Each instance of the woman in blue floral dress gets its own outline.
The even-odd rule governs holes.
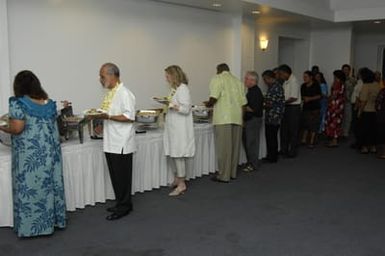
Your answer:
[[[56,104],[48,96],[42,88],[38,79],[31,71],[22,71],[15,77],[14,86],[15,97],[9,98],[9,112],[10,120],[9,127],[1,127],[0,129],[12,135],[12,168],[14,215],[14,229],[19,237],[29,237],[52,234],[55,227],[64,228],[66,224],[65,217],[65,206],[61,150],[56,120]]]

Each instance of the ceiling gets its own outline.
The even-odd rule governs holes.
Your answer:
[[[332,26],[336,26],[335,22],[323,20],[312,17],[275,8],[272,8],[267,5],[263,5],[252,3],[254,1],[230,0],[148,0],[151,1],[182,6],[216,12],[220,12],[234,14],[241,14],[247,17],[256,19],[258,23],[269,24],[289,24],[301,26],[306,26],[310,28],[327,28]],[[319,3],[313,8],[317,9],[317,6],[320,6],[322,1],[327,1],[327,3],[322,3],[322,5],[327,5],[338,10],[345,8],[354,8],[354,6],[360,7],[364,6],[365,3],[380,7],[385,5],[385,0],[303,0],[298,1],[306,1],[307,4],[312,4]],[[385,20],[380,24],[374,24],[373,21],[365,21],[339,22],[340,25],[352,24],[357,31],[364,31],[381,32],[385,31]],[[213,3],[221,3],[220,7],[213,6]],[[260,11],[260,14],[251,14],[255,10]]]

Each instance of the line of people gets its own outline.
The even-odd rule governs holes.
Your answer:
[[[206,106],[214,108],[214,115],[213,124],[215,128],[218,160],[218,172],[211,180],[226,183],[237,177],[237,168],[241,136],[246,154],[247,162],[238,167],[247,172],[258,170],[260,141],[260,131],[264,119],[267,154],[262,160],[266,163],[276,163],[280,156],[290,158],[296,158],[299,144],[307,145],[308,149],[313,149],[324,136],[328,139],[326,146],[331,148],[338,147],[340,141],[347,140],[352,131],[357,141],[351,146],[359,149],[361,153],[377,153],[378,158],[385,158],[385,90],[379,73],[366,68],[360,69],[357,80],[353,77],[350,65],[344,64],[340,70],[333,71],[333,82],[329,92],[329,87],[323,75],[317,66],[303,73],[303,82],[301,86],[289,66],[284,64],[272,70],[267,70],[262,73],[262,78],[267,88],[264,96],[259,85],[259,75],[253,71],[249,71],[245,74],[244,85],[247,89],[246,98],[243,98],[241,81],[233,76],[225,63],[218,66],[218,73],[210,85],[210,99],[206,102]]]
[[[293,158],[297,156],[300,130],[302,130],[301,141],[313,149],[319,133],[325,133],[330,139],[328,147],[336,147],[341,136],[348,136],[351,124],[356,140],[355,146],[363,153],[373,152],[377,151],[380,158],[385,158],[385,89],[378,81],[378,76],[367,68],[360,69],[358,82],[350,76],[351,70],[350,65],[344,65],[341,70],[334,71],[334,79],[329,96],[327,84],[320,70],[305,71],[303,76],[304,82],[301,87],[288,64],[262,73],[262,78],[267,88],[264,96],[259,85],[259,75],[253,71],[246,72],[244,84],[231,73],[227,64],[223,63],[217,66],[217,73],[212,79],[209,86],[210,96],[204,104],[213,109],[213,119],[218,171],[211,179],[216,182],[227,183],[237,178],[240,148],[243,141],[248,162],[241,169],[247,172],[258,170],[259,161],[260,131],[264,118],[267,153],[263,160],[267,163],[276,163],[279,158],[278,132],[280,132],[280,152],[282,156]],[[22,71],[16,75],[14,82],[14,96],[9,99],[9,127],[0,127],[0,130],[12,134],[12,171],[14,214],[14,229],[19,237],[27,237],[52,234],[56,228],[65,228],[66,220],[61,149],[56,120],[57,116],[56,104],[49,97],[42,87],[38,78],[30,71]],[[120,70],[114,63],[106,63],[99,69],[100,82],[107,91],[102,103],[105,113],[91,118],[103,120],[103,150],[105,154],[116,199],[115,206],[106,209],[110,213],[105,219],[112,221],[127,215],[133,210],[131,194],[132,176],[132,158],[135,151],[135,96],[120,80]],[[171,88],[168,99],[164,133],[164,151],[171,164],[174,175],[170,196],[179,196],[187,190],[186,181],[186,161],[195,155],[195,144],[192,113],[192,105],[187,76],[179,66],[174,65],[165,68],[165,77]]]

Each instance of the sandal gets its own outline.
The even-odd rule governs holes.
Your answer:
[[[173,191],[169,193],[169,196],[173,197],[181,195],[183,195],[187,189],[186,187],[182,189],[183,188],[177,187],[173,190]]]

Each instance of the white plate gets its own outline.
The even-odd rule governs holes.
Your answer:
[[[0,120],[0,126],[8,126],[8,122],[4,120]]]
[[[152,99],[160,103],[166,104],[164,103],[169,103],[169,100],[164,98],[153,97]]]
[[[99,112],[94,112],[88,113],[93,109],[89,109],[84,111],[83,110],[83,114],[86,116],[95,116],[107,113],[105,110],[99,109],[97,109],[95,110]]]

